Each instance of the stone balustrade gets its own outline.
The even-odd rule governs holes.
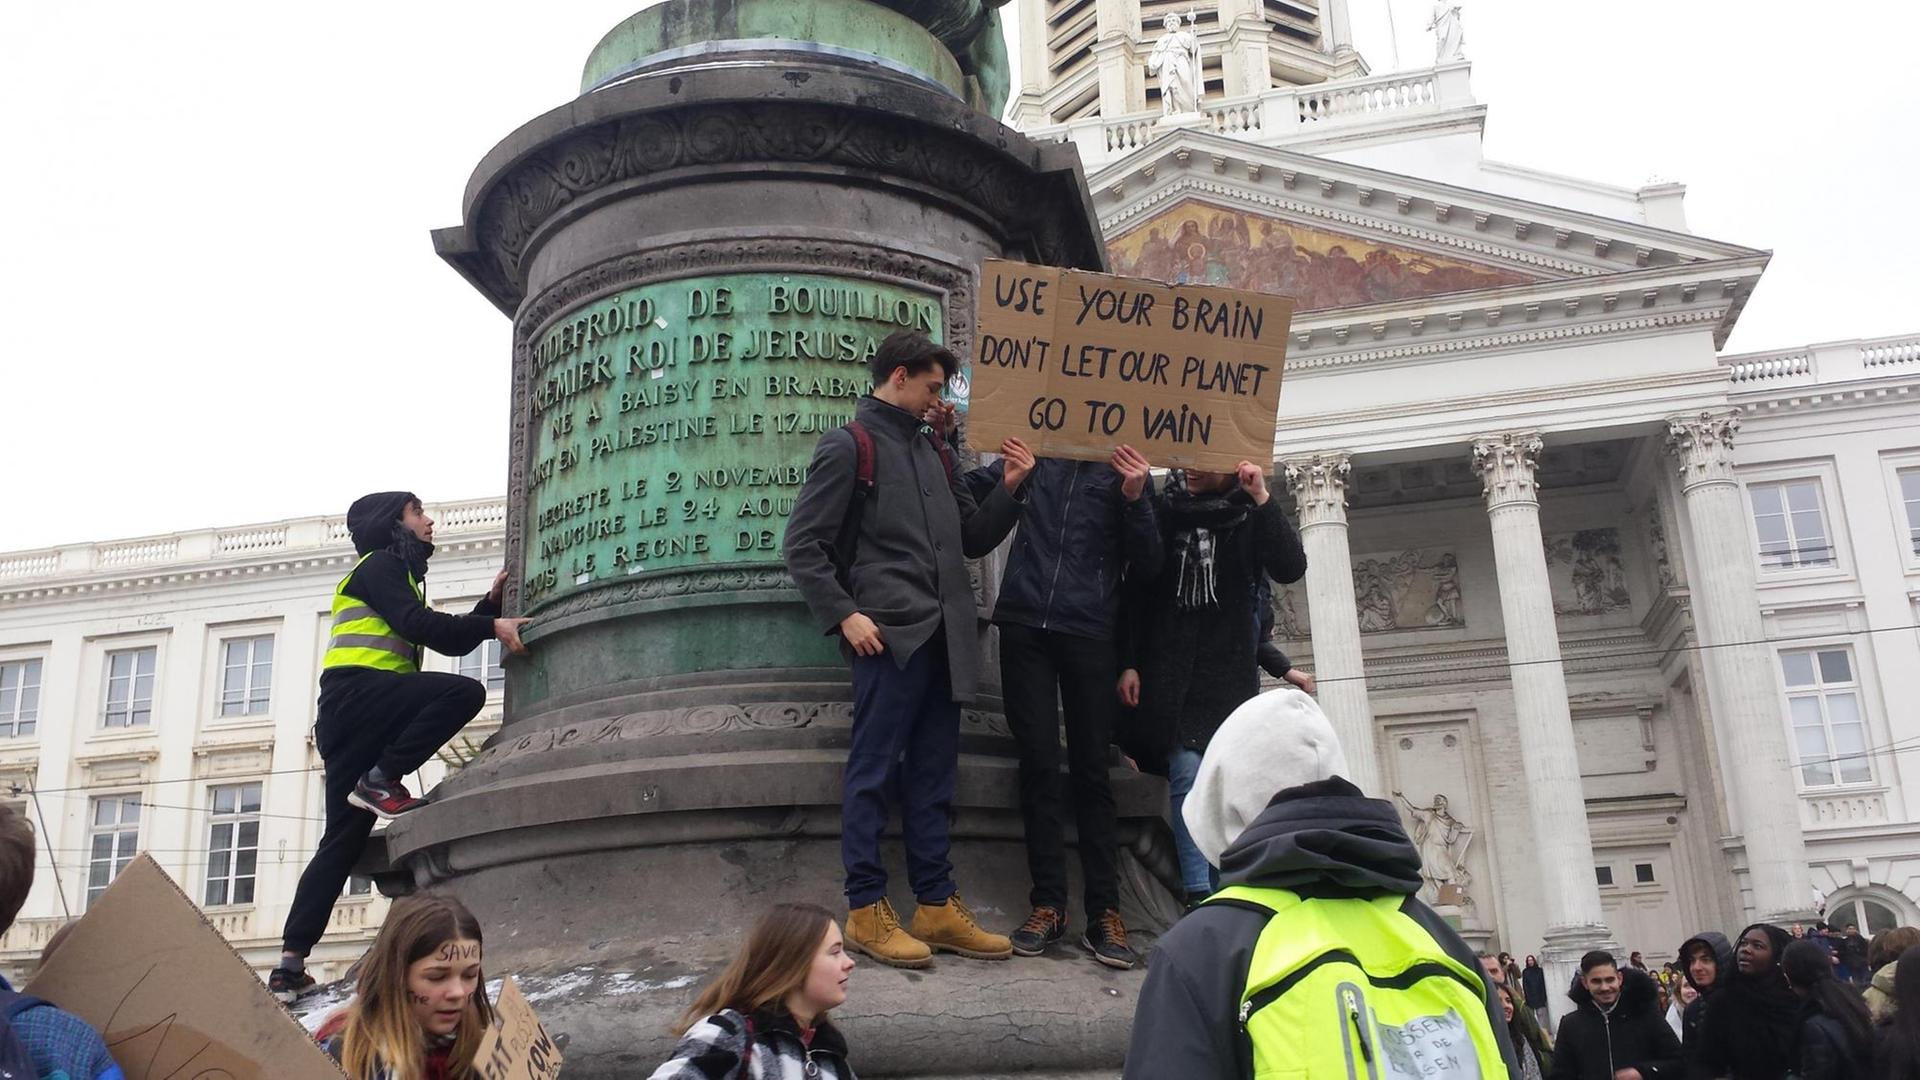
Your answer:
[[[351,545],[351,539],[343,517],[296,519],[226,528],[196,530],[165,536],[69,545],[56,548],[0,553],[0,587],[26,582],[132,572],[145,573],[171,566],[250,560],[294,553],[310,554]],[[503,497],[430,505],[427,512],[436,519],[439,535],[481,535],[505,531],[506,503]]]
[[[1721,366],[1727,369],[1736,392],[1788,386],[1823,384],[1892,374],[1920,364],[1920,337],[1908,336],[1833,342],[1774,352],[1726,355],[1720,358]]]
[[[1274,145],[1325,137],[1332,130],[1386,118],[1474,106],[1466,63],[1461,62],[1424,70],[1377,75],[1305,86],[1276,87],[1258,94],[1201,101],[1199,118],[1179,121],[1181,125],[1224,134],[1259,132],[1259,141]],[[1076,143],[1086,167],[1091,170],[1149,144],[1166,124],[1158,109],[1118,116],[1095,116],[1031,131],[1030,138]]]
[[[1804,828],[1811,830],[1883,825],[1889,821],[1884,792],[1875,790],[1856,792],[1836,792],[1828,794],[1809,794],[1802,797],[1802,817]]]

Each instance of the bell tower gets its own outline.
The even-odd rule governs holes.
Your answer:
[[[1014,0],[1019,22],[1020,51],[1013,123],[1026,130],[1094,116],[1119,116],[1157,108],[1159,89],[1146,74],[1146,58],[1166,16],[1192,17],[1202,56],[1202,101],[1255,95],[1278,86],[1305,85],[1366,74],[1366,66],[1353,47],[1347,0]]]

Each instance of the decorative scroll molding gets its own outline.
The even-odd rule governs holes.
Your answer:
[[[468,775],[531,755],[592,745],[666,736],[702,735],[824,727],[847,728],[853,724],[853,705],[849,702],[806,702],[780,701],[743,704],[715,704],[671,709],[642,711],[555,727],[504,740],[482,752],[462,771]],[[968,709],[962,711],[962,732],[1012,737],[1004,717],[997,713]]]

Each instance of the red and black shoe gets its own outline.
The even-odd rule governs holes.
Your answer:
[[[405,813],[416,809],[426,804],[426,800],[412,796],[400,781],[374,781],[364,775],[346,798],[349,804],[374,814],[381,819],[390,821]]]

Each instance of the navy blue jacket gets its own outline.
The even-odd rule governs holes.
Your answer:
[[[1038,458],[1021,491],[1024,503],[992,616],[995,624],[1013,624],[1099,640],[1115,638],[1123,571],[1153,576],[1160,569],[1163,545],[1149,491],[1129,502],[1121,492],[1121,475],[1108,463]],[[1003,466],[999,461],[967,473],[967,482],[978,499],[1001,483]]]

